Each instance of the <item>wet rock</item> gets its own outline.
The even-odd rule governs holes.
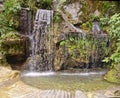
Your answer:
[[[55,54],[54,65],[54,70],[56,71],[61,70],[63,65],[65,61],[64,56],[64,52],[62,48],[58,48],[60,49],[56,50]]]

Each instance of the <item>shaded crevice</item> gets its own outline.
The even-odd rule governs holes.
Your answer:
[[[6,59],[8,64],[10,64],[12,69],[15,70],[20,70],[22,66],[25,62],[27,58],[26,55],[6,55]]]

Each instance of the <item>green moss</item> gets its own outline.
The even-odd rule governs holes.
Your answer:
[[[2,41],[3,40],[15,39],[19,39],[20,37],[14,32],[10,32],[6,34],[2,34],[1,37]]]
[[[25,51],[24,46],[25,48],[24,40],[18,35],[16,35],[18,34],[14,32],[10,32],[6,34],[2,34],[0,41],[0,50],[2,51],[0,51],[3,56],[8,55],[6,54],[15,55],[20,54],[24,54],[24,49]]]
[[[88,21],[85,23],[83,23],[80,27],[84,30],[90,31],[92,29],[90,29],[92,26],[92,22]]]
[[[56,12],[53,18],[53,21],[56,23],[61,23],[62,22],[62,18],[59,12]]]
[[[0,64],[4,64],[4,66],[7,62],[5,57],[0,51]]]
[[[105,76],[105,79],[111,82],[118,83],[120,84],[120,67],[118,66],[116,66],[110,70]]]

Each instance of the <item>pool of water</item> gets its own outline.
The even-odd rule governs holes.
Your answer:
[[[114,84],[109,83],[103,79],[103,77],[106,72],[107,71],[101,71],[99,72],[92,72],[76,73],[72,73],[68,72],[70,73],[62,72],[44,72],[40,73],[34,72],[23,72],[21,75],[21,80],[27,84],[28,84],[35,87],[42,89],[60,89],[69,91],[82,90],[87,91],[91,91],[95,90],[104,89],[110,87],[117,86]]]

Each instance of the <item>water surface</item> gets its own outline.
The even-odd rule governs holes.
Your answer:
[[[103,79],[103,77],[106,72],[104,71],[100,72],[94,72],[74,73],[58,72],[45,72],[41,73],[33,72],[26,72],[21,75],[21,78],[24,83],[25,81],[25,83],[41,89],[60,89],[70,91],[78,90],[91,91],[95,90],[104,89],[110,87],[117,86],[117,85],[109,83]]]

